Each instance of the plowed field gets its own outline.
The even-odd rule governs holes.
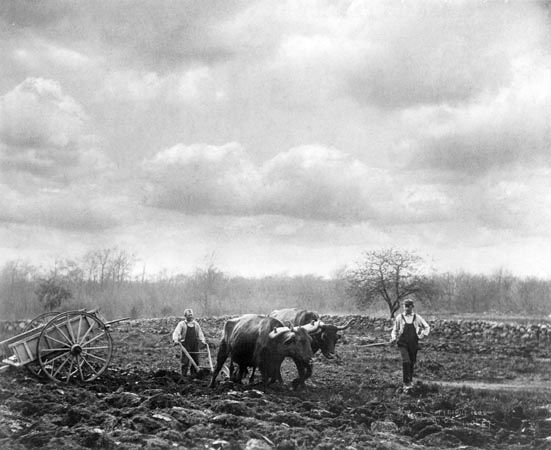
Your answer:
[[[420,349],[416,386],[408,394],[401,391],[401,364],[395,347],[367,347],[371,343],[389,339],[387,332],[351,327],[336,348],[342,359],[329,361],[318,354],[315,359],[314,372],[305,389],[295,392],[288,387],[297,372],[292,362],[285,361],[283,368],[284,385],[265,389],[258,385],[236,385],[222,379],[214,389],[208,387],[209,377],[181,380],[176,350],[170,344],[171,326],[150,320],[142,323],[120,324],[110,330],[116,351],[107,371],[97,380],[87,383],[58,384],[38,381],[21,369],[11,369],[0,374],[0,449],[46,448],[57,449],[101,448],[111,449],[241,448],[379,448],[383,449],[438,448],[551,448],[551,391],[545,388],[551,381],[550,365],[551,349],[512,348],[508,345],[489,347],[482,342],[448,342],[445,338],[429,337]],[[215,358],[222,321],[213,319],[201,322]],[[499,388],[499,384],[518,385],[519,389]]]

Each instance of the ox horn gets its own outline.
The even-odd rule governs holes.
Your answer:
[[[302,328],[309,333],[313,333],[313,332],[317,331],[320,326],[321,322],[322,324],[321,320],[316,320],[318,321],[313,321],[309,324],[302,325],[301,328]]]
[[[337,330],[341,331],[347,329],[354,321],[354,319],[350,319],[345,325],[341,326],[337,326]]]
[[[275,327],[269,334],[269,338],[273,339],[282,334],[291,330],[287,327]]]

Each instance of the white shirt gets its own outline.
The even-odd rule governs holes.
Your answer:
[[[396,317],[394,325],[391,334],[391,340],[396,340],[400,337],[403,332],[406,323],[413,323],[418,337],[421,339],[424,337],[429,335],[430,331],[430,327],[426,321],[418,314],[404,315],[406,314],[401,314]]]
[[[186,320],[179,322],[176,327],[173,333],[172,338],[174,342],[179,342],[184,340],[187,332],[188,324]],[[206,342],[204,335],[197,321],[193,320],[191,323],[193,324],[193,327],[196,331],[197,337],[204,345]]]

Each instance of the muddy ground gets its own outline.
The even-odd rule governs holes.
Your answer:
[[[401,365],[396,347],[367,347],[371,343],[388,339],[388,332],[351,327],[338,345],[341,361],[329,361],[318,355],[315,359],[314,373],[305,390],[294,392],[288,387],[296,372],[291,362],[285,362],[283,368],[284,386],[264,389],[259,386],[237,385],[222,379],[215,389],[208,388],[209,377],[180,380],[178,359],[170,341],[171,327],[148,324],[137,326],[117,325],[111,330],[115,352],[108,369],[99,379],[88,383],[57,384],[37,381],[24,370],[11,369],[0,374],[0,449],[50,448],[55,449],[104,448],[108,449],[241,448],[350,448],[408,449],[415,448],[497,448],[526,449],[551,447],[551,348],[547,347],[489,346],[482,341],[466,340],[451,342],[443,337],[433,336],[423,342],[419,357],[416,386],[408,394],[401,391]],[[221,322],[202,325],[215,357]]]

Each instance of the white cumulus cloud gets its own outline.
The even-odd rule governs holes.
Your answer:
[[[187,146],[180,144],[157,153],[153,158],[144,161],[142,165],[148,180],[146,204],[193,213],[231,214],[235,212],[243,213],[251,209],[251,196],[258,187],[258,173],[241,147],[236,142],[220,146],[198,144]]]
[[[0,161],[2,170],[8,175],[15,173],[25,173],[42,180],[60,181],[67,182],[75,178],[111,166],[108,158],[91,144],[92,139],[86,133],[86,125],[88,118],[82,106],[72,97],[64,93],[59,83],[52,80],[37,78],[28,78],[10,91],[0,97]]]
[[[551,58],[537,60],[524,58],[518,62],[513,83],[493,95],[482,95],[468,103],[456,106],[444,105],[412,109],[403,113],[404,122],[410,130],[411,141],[405,142],[405,150],[410,152],[408,156],[409,164],[417,168],[435,169],[465,174],[470,177],[481,175],[495,168],[505,167],[513,164],[534,165],[551,163],[549,148],[551,133]]]
[[[181,144],[162,151],[142,163],[145,179],[145,203],[150,206],[181,211],[191,215],[206,214],[241,216],[260,215],[277,215],[301,219],[345,223],[367,221],[378,223],[437,221],[448,217],[451,200],[436,186],[406,187],[383,170],[371,168],[358,160],[336,149],[313,145],[297,147],[281,153],[261,164],[254,164],[247,152],[239,144],[233,143],[221,146],[200,144],[185,146]]]

